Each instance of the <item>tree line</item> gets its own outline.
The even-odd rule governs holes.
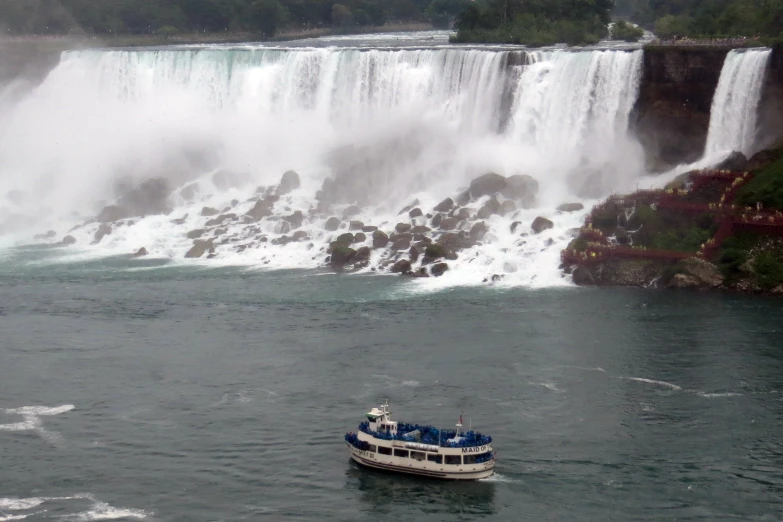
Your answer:
[[[169,36],[176,33],[197,33],[249,32],[269,37],[284,29],[343,28],[362,26],[381,26],[388,23],[431,22],[437,26],[448,26],[455,15],[463,9],[469,0],[0,0],[0,31],[6,35],[57,35],[79,33],[99,35],[158,34]]]

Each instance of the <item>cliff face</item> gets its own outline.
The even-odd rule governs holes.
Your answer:
[[[783,140],[783,47],[777,47],[773,51],[769,61],[765,84],[759,108],[757,143],[759,150],[771,147]]]
[[[650,47],[644,50],[643,69],[639,97],[631,118],[631,129],[637,136],[644,148],[647,156],[648,167],[654,170],[664,170],[670,166],[694,161],[700,158],[704,150],[709,124],[712,99],[717,86],[728,48],[700,48]]]

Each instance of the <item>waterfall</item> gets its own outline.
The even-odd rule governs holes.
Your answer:
[[[758,106],[762,93],[767,65],[771,53],[771,49],[754,49],[752,50],[731,50],[726,56],[717,88],[713,100],[705,156],[711,158],[737,151],[749,157],[754,151]]]
[[[539,182],[538,206],[490,216],[483,241],[461,255],[441,281],[480,281],[488,275],[501,274],[511,283],[544,286],[563,283],[556,260],[584,215],[556,212],[559,203],[595,198],[630,187],[643,171],[640,146],[628,136],[628,118],[638,92],[642,51],[614,50],[535,52],[445,47],[410,49],[208,47],[204,48],[67,52],[39,88],[9,110],[0,122],[0,237],[6,222],[24,215],[27,225],[68,231],[71,225],[87,221],[128,186],[153,177],[166,179],[172,187],[173,216],[148,216],[115,231],[90,247],[97,223],[74,230],[79,246],[101,256],[140,248],[180,260],[193,243],[185,233],[205,226],[201,207],[230,208],[240,216],[252,207],[257,187],[277,184],[283,171],[294,168],[301,176],[303,186],[275,206],[275,215],[252,226],[255,234],[267,234],[263,243],[249,240],[239,249],[228,240],[212,261],[306,268],[322,264],[330,238],[315,197],[327,177],[338,175],[332,158],[338,151],[351,168],[340,170],[346,205],[354,198],[362,208],[355,217],[367,224],[394,228],[400,208],[416,200],[426,215],[444,197],[456,197],[476,176],[490,171],[531,176]],[[278,217],[301,210],[310,243],[276,243],[284,233]],[[534,237],[519,234],[517,221],[527,228],[538,215],[554,220],[554,228]],[[252,228],[239,223],[220,233],[239,238]],[[374,254],[370,267],[382,266],[383,256]],[[474,223],[464,220],[459,226],[467,233]],[[342,217],[341,207],[328,211]],[[15,198],[1,198],[12,190]]]

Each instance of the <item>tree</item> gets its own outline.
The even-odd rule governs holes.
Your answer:
[[[670,38],[687,36],[690,32],[691,19],[686,16],[680,16],[668,15],[658,19],[655,23],[655,34],[661,38]]]
[[[264,36],[271,37],[275,35],[280,27],[284,24],[286,16],[285,10],[277,0],[256,0],[250,7],[249,17],[252,27],[258,31]]]
[[[638,27],[630,24],[623,20],[619,20],[613,25],[611,30],[612,38],[616,40],[621,40],[629,42],[636,42],[644,35],[644,31]]]
[[[332,23],[334,26],[345,27],[349,26],[353,24],[353,17],[352,13],[350,9],[344,5],[340,4],[334,4],[332,7]]]

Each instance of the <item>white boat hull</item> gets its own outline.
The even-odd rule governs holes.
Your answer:
[[[358,449],[351,444],[347,444],[351,457],[357,464],[368,467],[383,470],[449,480],[477,480],[487,478],[494,474],[495,460],[484,463],[465,465],[448,465],[425,461],[413,462],[408,458],[402,458]]]

